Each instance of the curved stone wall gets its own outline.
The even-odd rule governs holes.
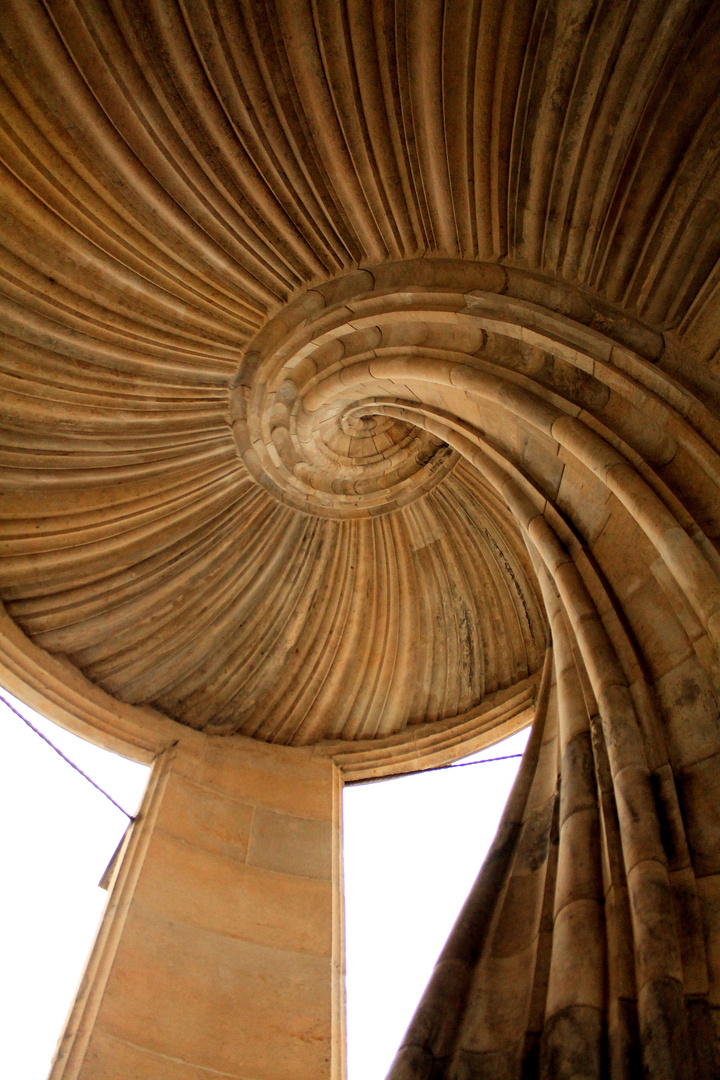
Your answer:
[[[615,410],[610,428],[663,477],[680,473],[688,453],[694,478],[681,497],[712,543],[714,494],[692,454],[642,422],[638,392],[605,387],[556,348],[525,342],[513,360],[481,294],[504,295],[581,323],[669,373],[659,396],[680,385],[713,404],[717,317],[714,269],[720,234],[715,218],[716,12],[701,3],[618,11],[533,4],[309,5],[284,1],[265,5],[53,4],[8,3],[2,34],[3,375],[3,503],[1,593],[11,619],[47,654],[64,657],[117,699],[149,706],[194,727],[288,742],[391,736],[421,722],[466,717],[488,697],[537,673],[546,638],[537,589],[520,537],[502,504],[416,416],[338,410],[338,394],[312,409],[309,380],[370,356],[398,365],[402,356],[495,365],[599,416]],[[557,445],[513,412],[515,464],[558,476]],[[490,438],[502,415],[486,402],[473,414]],[[422,381],[434,407],[458,394]],[[505,325],[530,325],[505,304]],[[375,395],[374,377],[352,393]]]
[[[709,3],[475,2],[166,2],[8,0],[0,30],[0,159],[2,362],[0,569],[2,672],[13,689],[62,718],[151,755],[195,728],[211,735],[310,745],[356,777],[405,770],[456,756],[526,719],[544,662],[533,737],[505,823],[396,1063],[394,1078],[439,1076],[715,1077],[712,1025],[720,1007],[720,773],[720,439],[719,174],[720,8]]]

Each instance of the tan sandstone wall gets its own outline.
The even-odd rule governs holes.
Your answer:
[[[340,802],[341,782],[336,767],[297,750],[196,737],[171,749],[157,762],[144,804],[115,877],[105,917],[52,1071],[52,1080],[187,1080],[218,1076],[258,1080],[328,1080],[342,1075],[343,1031],[341,940]]]

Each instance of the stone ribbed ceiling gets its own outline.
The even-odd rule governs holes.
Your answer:
[[[535,484],[557,493],[563,468],[555,441],[507,405],[532,389],[557,410],[596,418],[659,471],[671,492],[680,421],[642,410],[634,367],[623,384],[554,342],[510,330],[509,301],[521,306],[526,327],[538,307],[591,329],[710,400],[720,344],[720,137],[720,7],[702,2],[653,3],[305,2],[7,0],[0,29],[1,417],[0,593],[10,615],[30,638],[124,701],[150,704],[191,726],[291,743],[387,736],[421,722],[462,716],[540,669],[547,633],[532,565],[509,509],[434,425],[407,411],[408,401],[481,428],[488,446]],[[718,509],[699,479],[685,502],[714,542]],[[475,377],[500,378],[506,381],[467,408]],[[502,328],[486,297],[503,297]]]

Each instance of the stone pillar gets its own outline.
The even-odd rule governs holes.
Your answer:
[[[239,740],[192,735],[157,759],[139,819],[130,831],[112,884],[107,908],[51,1072],[51,1080],[195,1080],[218,1077],[259,1080],[338,1080],[343,1076],[342,917],[340,825],[342,780],[336,766],[305,751]]]

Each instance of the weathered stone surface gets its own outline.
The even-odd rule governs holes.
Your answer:
[[[0,396],[0,675],[9,689],[77,731],[156,764],[157,818],[137,826],[111,908],[63,1049],[63,1078],[226,1075],[251,1080],[340,1079],[340,1029],[326,1026],[339,973],[338,856],[331,771],[360,780],[447,762],[535,718],[534,733],[500,835],[440,962],[392,1073],[393,1078],[712,1076],[720,1071],[709,1031],[720,1013],[720,720],[720,164],[716,152],[720,90],[720,6],[688,0],[633,5],[525,0],[186,3],[7,0],[0,29]]]
[[[333,1063],[333,1039],[342,1061],[341,904],[339,845],[341,781],[335,765],[286,748],[264,750],[248,739],[228,747],[221,764],[191,739],[168,751],[158,766],[113,885],[111,897],[77,1000],[57,1052],[52,1078],[112,1076],[124,1080],[146,1075],[189,1077],[204,1075],[312,1080],[338,1071]],[[324,798],[325,808],[287,813],[287,795],[299,796],[309,783]],[[249,776],[274,773],[286,796],[273,806],[272,785],[267,782],[260,802]],[[237,825],[239,844],[227,843]],[[233,777],[232,798],[222,791]],[[210,803],[212,828],[204,811]],[[200,783],[208,799],[197,797]]]

